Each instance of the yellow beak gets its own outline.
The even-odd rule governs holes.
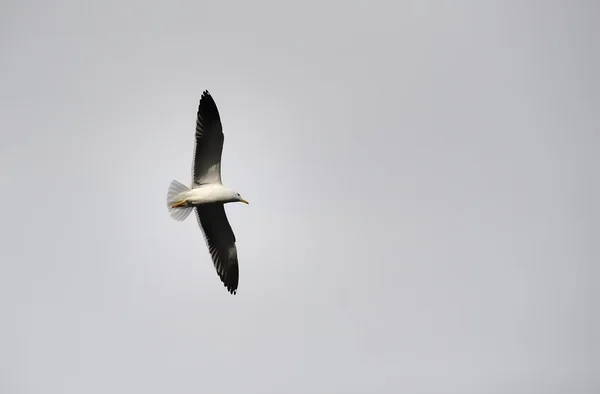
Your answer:
[[[246,204],[249,204],[248,201],[247,201],[244,199],[240,199],[240,202],[242,202]]]

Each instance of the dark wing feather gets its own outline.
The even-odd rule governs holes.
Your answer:
[[[204,91],[200,100],[197,115],[195,138],[195,147],[193,169],[193,184],[198,185],[213,183],[221,183],[221,170],[220,165],[224,140],[219,112],[214,100],[208,91]]]
[[[227,289],[231,294],[235,294],[237,290],[239,278],[239,271],[236,244],[235,246],[236,239],[231,227],[226,216],[223,204],[208,204],[195,207],[199,224],[202,230],[213,261],[214,266],[221,280]]]

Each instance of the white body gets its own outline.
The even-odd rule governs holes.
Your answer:
[[[189,191],[182,193],[179,197],[180,200],[186,200],[191,205],[199,205],[218,202],[223,203],[238,201],[237,197],[238,193],[220,184],[207,184],[194,188]]]
[[[176,181],[172,181],[168,191],[167,204],[170,215],[175,219],[179,221],[185,220],[194,207],[209,204],[222,204],[239,201],[247,204],[247,201],[241,198],[240,194],[226,187],[219,183],[200,185],[194,185],[192,189]]]

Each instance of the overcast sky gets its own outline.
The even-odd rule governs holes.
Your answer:
[[[25,1],[8,0],[0,5],[0,202],[2,206],[0,264],[0,390],[3,394],[372,393],[600,393],[599,235],[600,59],[600,5],[595,1],[491,1],[331,2]],[[231,296],[219,281],[194,216],[181,223],[170,219],[164,202],[171,179],[190,183],[196,109],[203,89],[212,92],[224,125],[223,180],[251,203],[227,205],[226,210],[237,239],[241,278],[237,295]]]

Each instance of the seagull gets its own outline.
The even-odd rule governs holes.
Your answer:
[[[224,204],[234,202],[248,203],[239,193],[224,186],[221,179],[221,160],[224,138],[220,116],[214,100],[206,89],[202,94],[199,104],[196,123],[194,160],[192,168],[192,184],[190,188],[175,180],[171,182],[167,195],[167,205],[170,216],[177,221],[184,221],[195,208],[198,223],[202,231],[215,268],[222,282],[230,294],[236,294],[238,286],[239,276],[238,260],[236,245],[236,238],[228,221],[224,208]]]

